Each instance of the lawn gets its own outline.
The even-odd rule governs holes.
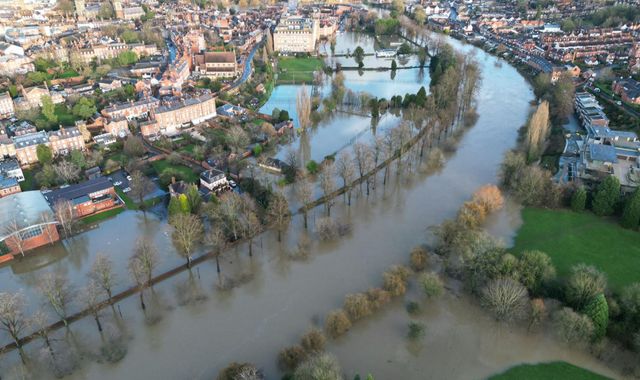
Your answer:
[[[304,58],[282,57],[278,59],[278,82],[294,82],[298,83],[302,82],[311,83],[313,80],[313,75],[314,71],[321,70],[323,66],[323,61],[318,58],[310,58],[312,57]]]
[[[536,380],[557,379],[570,380],[574,379],[578,380],[604,380],[609,378],[579,367],[573,365],[566,362],[549,362],[551,363],[529,364],[524,364],[513,367],[502,373],[493,376],[488,379],[493,380],[504,380],[519,379]]]
[[[199,179],[198,175],[189,167],[179,164],[170,164],[167,160],[163,160],[153,161],[152,166],[158,175],[161,176],[164,171],[168,169],[173,169],[182,174],[185,181],[191,183],[198,183]]]
[[[522,210],[523,224],[517,234],[513,250],[517,255],[523,251],[536,249],[547,253],[551,258],[560,276],[566,276],[573,265],[581,262],[593,265],[607,274],[609,283],[613,288],[618,290],[627,285],[640,280],[637,268],[640,268],[640,233],[622,228],[616,223],[588,212],[576,213],[569,210],[553,210],[529,208]]]
[[[23,173],[25,180],[21,182],[20,183],[21,191],[26,191],[35,190],[36,181],[35,180],[35,174],[33,170],[25,169],[24,168]]]
[[[123,211],[124,211],[124,208],[120,207],[116,208],[114,208],[100,213],[83,218],[81,221],[82,224],[87,225],[95,223],[117,215]]]

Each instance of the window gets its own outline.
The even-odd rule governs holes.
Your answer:
[[[34,237],[39,236],[43,233],[42,227],[40,225],[36,226],[30,227],[21,231],[20,232],[20,236],[21,240],[26,240]]]

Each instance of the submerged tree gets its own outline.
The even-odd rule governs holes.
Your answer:
[[[25,355],[20,339],[23,332],[28,326],[28,321],[24,313],[25,303],[25,296],[21,293],[8,293],[4,292],[0,294],[0,329],[6,332],[11,337],[19,352],[22,362],[26,362]]]
[[[335,170],[333,162],[329,161],[325,165],[320,174],[320,185],[322,189],[324,197],[324,201],[328,216],[330,216],[330,212],[334,201],[332,196],[335,191],[335,181],[334,177],[335,173]]]
[[[216,226],[212,226],[208,232],[205,237],[205,243],[213,249],[213,256],[215,256],[217,273],[221,273],[219,258],[227,243],[227,239],[224,233],[220,227]]]
[[[202,223],[199,217],[191,214],[185,214],[182,213],[175,215],[172,219],[173,230],[172,235],[172,239],[180,256],[187,259],[187,267],[191,268],[192,254],[195,248],[200,243],[204,231]]]
[[[482,303],[493,312],[498,320],[510,320],[517,319],[522,316],[526,308],[528,300],[526,287],[510,278],[499,278],[490,282],[484,289],[482,293]]]
[[[296,196],[301,205],[302,210],[303,214],[304,224],[305,229],[308,228],[308,205],[311,203],[313,194],[313,189],[312,185],[306,176],[301,176],[296,183]]]
[[[53,208],[56,220],[62,229],[64,233],[65,237],[71,236],[76,220],[76,214],[74,210],[73,206],[70,201],[66,200],[60,200],[55,203]]]
[[[58,317],[61,319],[65,326],[68,326],[68,311],[73,301],[74,293],[67,277],[60,273],[49,272],[41,277],[37,286],[39,293],[45,298],[49,305]]]
[[[296,110],[297,112],[299,125],[302,130],[304,130],[310,125],[311,119],[311,99],[308,93],[307,94],[306,86],[303,85],[299,91],[296,98]]]
[[[88,275],[89,278],[106,293],[110,302],[112,298],[112,291],[117,279],[113,267],[113,263],[110,258],[102,254],[98,254],[94,262]]]
[[[81,298],[86,308],[92,315],[97,325],[99,332],[102,332],[103,328],[99,317],[100,309],[100,300],[101,286],[94,281],[90,280],[81,293]]]
[[[335,166],[337,175],[341,178],[343,182],[343,186],[346,190],[346,192],[348,199],[348,205],[352,204],[351,203],[351,182],[353,181],[355,174],[355,169],[352,156],[347,150],[342,150],[338,155]]]
[[[267,209],[267,213],[270,223],[273,223],[278,233],[278,240],[280,243],[282,233],[287,227],[289,224],[291,215],[288,203],[286,199],[283,195],[279,193],[275,193],[272,198]]]

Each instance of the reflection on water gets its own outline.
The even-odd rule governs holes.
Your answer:
[[[321,323],[327,312],[341,305],[345,293],[361,291],[381,283],[381,274],[389,265],[405,261],[410,248],[425,241],[427,227],[449,219],[478,186],[493,182],[504,152],[515,144],[517,129],[527,119],[532,92],[522,77],[510,66],[496,67],[492,58],[478,51],[484,79],[479,93],[478,124],[461,139],[457,152],[450,156],[442,169],[433,174],[418,173],[409,178],[392,171],[388,186],[379,185],[369,198],[355,190],[351,208],[340,198],[332,209],[333,217],[352,224],[352,232],[340,241],[319,243],[314,235],[305,255],[294,255],[306,235],[299,215],[280,244],[272,230],[255,239],[254,256],[249,258],[247,244],[234,247],[221,258],[222,278],[218,277],[214,259],[145,291],[148,310],[141,310],[138,296],[123,300],[115,310],[105,309],[101,315],[105,326],[127,326],[109,340],[97,332],[95,322],[88,317],[70,326],[82,346],[81,366],[69,379],[160,378],[214,379],[218,371],[232,361],[249,361],[264,369],[267,378],[280,378],[275,356],[282,347],[293,344],[311,325]],[[563,359],[607,373],[594,359],[543,336],[529,335],[519,329],[497,327],[468,298],[450,295],[424,306],[423,320],[428,334],[421,344],[408,346],[404,338],[407,320],[400,301],[385,312],[359,324],[344,338],[331,344],[330,350],[337,354],[347,374],[371,372],[379,379],[480,378],[522,361]],[[113,256],[122,289],[129,281],[125,268],[135,240],[143,234],[152,238],[163,256],[160,271],[183,263],[172,248],[166,223],[157,217],[128,211],[61,245],[43,248],[51,251],[0,270],[0,282],[4,290],[24,289],[33,308],[40,303],[32,288],[37,278],[47,270],[64,270],[76,286],[80,284],[98,252]],[[343,116],[319,126],[309,137],[310,157],[317,157],[340,146],[358,131],[371,130],[368,120]],[[2,357],[0,368],[4,378],[23,377],[15,351]],[[490,226],[495,233],[508,239],[514,231],[507,212],[497,215]],[[105,344],[127,354],[118,363],[112,363],[98,352]],[[295,93],[279,85],[271,104],[294,102]],[[309,212],[310,227],[325,213],[321,208]],[[30,357],[40,350],[43,342],[37,341],[26,346]],[[51,378],[52,372],[35,372],[33,378]],[[65,330],[58,330],[53,337],[60,343],[65,337]],[[382,118],[378,130],[394,120]],[[457,49],[473,49],[454,42]]]

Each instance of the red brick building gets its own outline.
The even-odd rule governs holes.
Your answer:
[[[79,218],[111,209],[118,206],[118,198],[112,183],[105,177],[99,177],[85,182],[54,190],[44,195],[46,199],[52,207],[57,203],[61,201],[67,201],[71,203],[75,212],[75,216]]]
[[[20,255],[30,250],[47,244],[51,244],[59,240],[55,219],[52,210],[43,196],[39,191],[27,191],[0,198],[0,258],[0,262],[6,261],[7,255]]]

